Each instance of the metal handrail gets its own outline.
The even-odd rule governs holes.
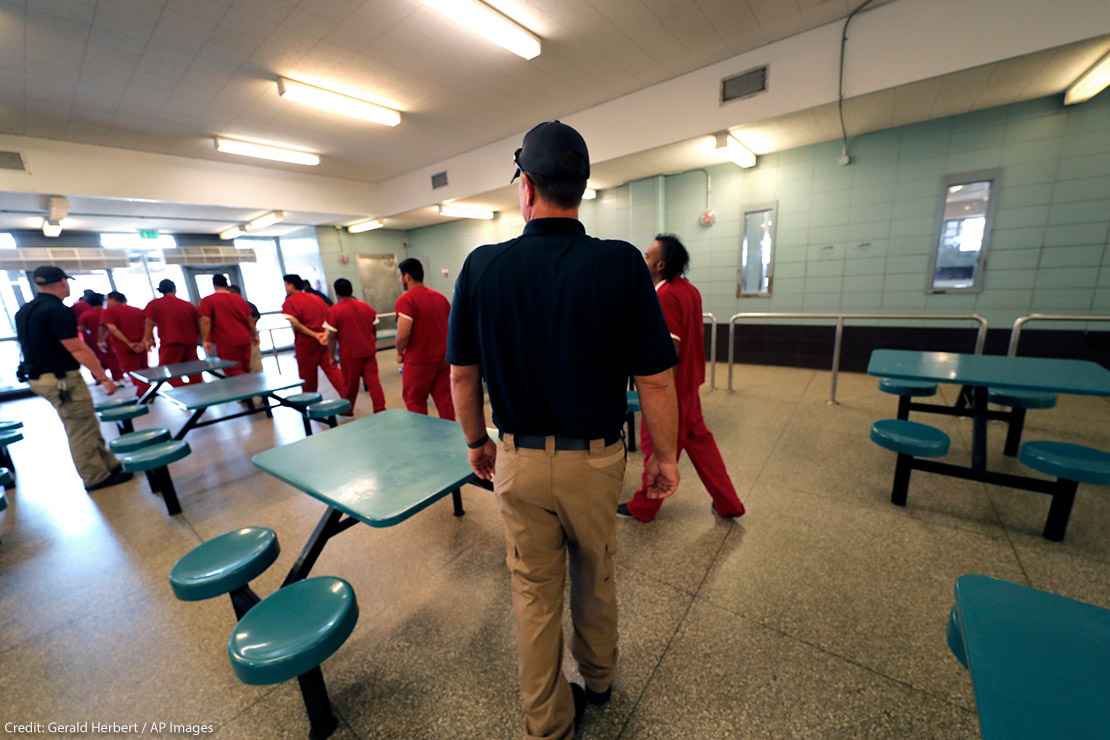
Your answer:
[[[273,357],[277,371],[280,372],[280,364],[278,347],[274,339],[274,331],[293,330],[291,325],[269,327],[265,330],[268,332],[271,344],[271,356]],[[382,318],[397,317],[395,312],[382,313],[377,315],[379,319]],[[281,314],[280,310],[271,312],[265,312],[261,315],[270,315]],[[284,349],[288,349],[287,345]]]
[[[1103,322],[1110,321],[1110,316],[1102,315],[1080,315],[1046,314],[1034,313],[1017,318],[1012,326],[1007,356],[1016,356],[1018,349],[1022,330],[1025,324],[1034,321],[1062,321]]]
[[[730,317],[729,326],[728,391],[733,392],[733,374],[735,339],[735,325],[739,319],[775,319],[836,320],[835,336],[832,362],[829,404],[837,404],[836,396],[842,346],[843,330],[845,321],[861,319],[872,320],[904,320],[937,321],[966,320],[975,321],[979,324],[975,346],[975,354],[982,354],[989,326],[987,318],[979,314],[933,314],[835,313],[789,313],[741,312]]]
[[[717,365],[717,341],[718,343],[717,330],[718,323],[714,314],[706,311],[703,315],[703,326],[707,319],[711,325],[711,340],[710,344],[711,364],[711,373],[710,380],[711,390],[715,390],[716,386],[715,373]]]

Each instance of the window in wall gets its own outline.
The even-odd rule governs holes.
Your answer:
[[[147,272],[144,258],[140,256],[132,259],[127,268],[112,268],[112,278],[115,284],[115,289],[122,293],[126,296],[128,304],[141,309],[154,297],[154,290]]]
[[[930,271],[929,290],[933,292],[976,291],[981,289],[981,279],[989,237],[994,190],[997,179],[997,173],[981,173],[974,175],[945,177],[941,206],[942,211],[935,250]]]
[[[167,264],[161,260],[147,257],[147,268],[151,284],[155,290],[154,296],[159,298],[162,294],[157,292],[157,286],[164,279],[168,279],[174,282],[178,297],[189,301],[189,294],[184,273],[182,266],[174,264]]]
[[[0,249],[15,249],[17,246],[15,239],[10,233],[0,233]]]
[[[3,311],[3,319],[0,323],[0,337],[6,338],[15,336],[14,316],[22,306],[33,298],[30,282],[25,272],[18,271],[2,271],[0,275],[0,305]]]
[[[143,238],[140,234],[131,232],[124,232],[120,233],[100,233],[100,243],[103,248],[114,249],[126,249],[130,251],[138,251],[142,252],[154,250],[171,249],[176,248],[176,242],[173,236],[166,234],[160,234],[154,238]]]
[[[737,296],[767,296],[771,294],[775,237],[775,226],[777,219],[777,205],[771,204],[746,210],[743,217],[740,252],[740,261]]]
[[[305,236],[280,237],[280,248],[286,272],[298,274],[301,278],[308,281],[315,288],[326,294],[330,294],[329,286],[324,284],[324,275],[320,258],[318,243],[314,236]],[[312,233],[309,231],[296,233]]]
[[[244,282],[244,289],[247,299],[254,303],[262,313],[279,310],[285,299],[284,285],[282,279],[283,274],[275,239],[245,238],[235,240],[236,247],[253,249],[257,262],[245,262],[239,263]]]
[[[109,274],[108,270],[96,270],[85,272],[71,272],[73,279],[70,283],[71,294],[73,298],[68,300],[71,305],[88,289],[105,295],[114,289]]]

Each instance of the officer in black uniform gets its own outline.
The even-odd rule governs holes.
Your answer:
[[[88,388],[79,370],[81,365],[87,367],[109,395],[117,390],[90,347],[79,337],[75,315],[62,301],[70,295],[69,276],[57,266],[40,266],[33,271],[33,281],[37,289],[36,297],[20,309],[15,316],[18,339],[23,356],[19,375],[30,384],[33,392],[48,401],[56,410],[64,425],[74,463],[87,491],[102,489],[132,479],[132,474],[124,472],[118,461],[105,445]]]
[[[663,437],[663,454],[648,461],[649,498],[665,498],[677,490],[677,403],[672,368],[678,361],[642,253],[625,241],[592,239],[577,216],[590,169],[586,143],[574,128],[553,120],[529,130],[515,158],[521,180],[518,196],[525,225],[522,236],[504,243],[477,247],[467,258],[458,277],[450,319],[448,356],[455,409],[470,447],[470,463],[479,477],[493,480],[505,532],[518,642],[519,678],[525,737],[570,739],[586,705],[608,702],[617,666],[617,607],[614,578],[615,510],[622,490],[626,457],[621,431],[626,412],[627,377],[636,377],[645,422],[653,438]],[[563,595],[568,559],[571,573],[572,653],[587,685],[569,684],[561,671]],[[487,438],[481,379],[487,382],[500,445]]]

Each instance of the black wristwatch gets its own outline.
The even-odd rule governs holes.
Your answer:
[[[488,435],[484,433],[479,439],[473,442],[468,442],[467,445],[469,449],[478,449],[484,446],[490,439]]]

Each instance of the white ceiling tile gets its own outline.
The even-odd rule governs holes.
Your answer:
[[[215,24],[227,13],[232,4],[232,0],[169,0],[164,12],[196,17],[209,20]]]
[[[157,49],[166,49],[191,54],[197,53],[204,45],[214,32],[219,22],[219,18],[192,15],[169,11],[162,14],[155,27],[149,41],[149,47]]]
[[[27,11],[29,15],[59,17],[82,23],[86,25],[92,22],[95,0],[28,0]]]

